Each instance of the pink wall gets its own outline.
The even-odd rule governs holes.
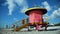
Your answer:
[[[36,11],[31,11],[30,13],[29,22],[32,23],[36,23],[44,21],[43,20],[42,16],[42,12]]]

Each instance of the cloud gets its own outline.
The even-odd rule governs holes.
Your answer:
[[[24,7],[21,9],[21,13],[24,13],[27,8],[27,7],[28,6]]]
[[[23,7],[19,9],[21,9],[20,12],[23,13],[24,13],[24,11],[28,8],[28,4],[27,4],[26,0],[17,0],[19,1],[15,0],[15,4],[16,3],[21,7]]]
[[[43,1],[45,2],[42,2],[43,7],[47,9],[49,12],[51,9],[51,8],[48,2],[47,1]]]
[[[16,4],[19,6],[23,8],[20,8],[21,11],[20,12],[24,13],[24,10],[28,8],[28,6],[26,0],[7,0],[7,3],[8,3],[8,9],[9,9],[9,12],[8,15],[12,15],[13,11],[15,9]],[[17,3],[15,4],[15,3]]]
[[[49,19],[49,18],[48,14],[47,14],[43,15],[43,17],[44,21],[48,21]]]
[[[7,0],[9,12],[8,15],[12,15],[13,10],[15,6],[14,1],[15,0]]]
[[[18,19],[17,18],[13,18],[13,20],[18,21]]]
[[[60,8],[56,9],[58,10],[54,10],[50,17],[52,18],[56,18],[56,17],[60,16]]]
[[[47,1],[43,1],[45,2],[42,2],[42,8],[46,8],[48,10],[46,11],[51,11],[52,8],[51,7]],[[48,13],[43,16],[45,22],[46,21],[50,19],[50,16],[48,16]]]
[[[48,21],[54,20],[55,18],[59,18],[60,17],[60,8],[57,7],[57,5],[54,6],[54,7],[50,6],[49,3],[47,1],[42,2],[42,4],[43,6],[41,7],[46,8],[48,11],[51,11],[52,10],[52,13],[50,15],[48,15],[49,12],[46,15],[43,16],[44,20],[46,21],[47,16],[46,15],[48,15]],[[52,10],[52,8],[55,8]],[[56,8],[57,8],[57,9]],[[56,9],[56,10],[55,9]],[[54,10],[54,11],[53,11]]]

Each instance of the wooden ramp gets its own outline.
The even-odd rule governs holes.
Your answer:
[[[19,31],[24,28],[30,25],[30,23],[26,23],[28,24],[24,24],[18,28],[14,29],[14,31]]]

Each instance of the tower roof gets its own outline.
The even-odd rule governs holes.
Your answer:
[[[30,8],[25,11],[25,14],[28,15],[30,15],[28,14],[32,11],[37,11],[35,10],[39,11],[38,10],[42,12],[43,14],[47,13],[47,10],[45,8],[35,7],[34,8]]]

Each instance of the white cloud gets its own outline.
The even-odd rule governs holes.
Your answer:
[[[49,19],[48,13],[47,15],[46,13],[43,17],[44,21],[48,21]]]
[[[19,9],[22,11],[19,11],[23,13],[26,8],[27,10],[28,6],[26,0],[7,0],[9,12],[8,15],[12,15],[12,13],[16,5],[15,3],[17,3],[17,5],[18,5],[23,8]]]
[[[17,18],[13,18],[13,20],[18,21],[18,19]]]
[[[22,13],[24,13],[24,9],[25,11],[28,7],[26,0],[17,0],[19,1],[15,0],[16,3],[21,7],[22,7],[20,11]]]
[[[51,8],[48,2],[47,1],[43,1],[45,2],[42,2],[42,4],[44,7],[45,8],[49,11],[51,10]]]
[[[56,17],[60,16],[60,8],[56,9],[58,10],[54,10],[50,17],[52,18],[56,18]]]
[[[24,13],[27,8],[27,7],[28,6],[24,7],[21,9],[21,13]]]
[[[7,0],[9,12],[8,15],[12,15],[13,10],[15,6],[14,1],[15,0]]]
[[[21,10],[21,14],[22,12],[23,14],[28,7],[28,5],[26,1],[23,1],[21,8],[22,6]]]
[[[28,8],[28,4],[27,4],[26,0],[17,0],[19,1],[15,0],[16,3],[21,7],[22,7],[20,11],[22,13],[26,12],[23,10],[26,10]]]

